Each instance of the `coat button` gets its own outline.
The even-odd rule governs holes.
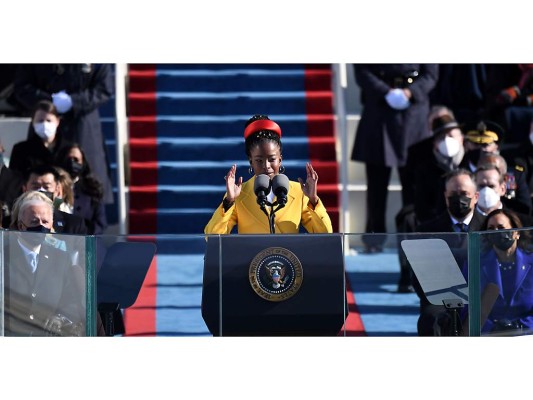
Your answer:
[[[34,299],[36,297],[36,293],[32,293],[31,295]]]
[[[32,320],[34,319],[34,315],[32,314],[28,317]]]

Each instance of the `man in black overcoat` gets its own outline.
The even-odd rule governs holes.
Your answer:
[[[366,201],[367,207],[365,232],[386,232],[386,211],[388,188],[392,168],[397,168],[402,186],[402,205],[413,204],[412,172],[406,168],[408,148],[431,135],[427,122],[429,111],[429,94],[436,84],[438,77],[438,64],[355,64],[355,79],[361,90],[363,108],[361,118],[358,125],[351,160],[365,163],[366,169],[367,191]],[[368,252],[381,251],[381,247],[386,239],[386,235],[363,235],[363,241]]]

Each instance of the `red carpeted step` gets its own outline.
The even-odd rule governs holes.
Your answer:
[[[335,117],[331,114],[314,114],[307,116],[307,133],[309,138],[315,137],[328,136],[334,136],[335,128]]]
[[[321,137],[309,137],[309,153],[312,164],[317,160],[336,160],[336,140],[334,136],[323,136]]]
[[[145,70],[130,70],[128,78],[129,90],[130,93],[145,92],[156,92],[157,89],[156,84],[156,71],[151,69]]]

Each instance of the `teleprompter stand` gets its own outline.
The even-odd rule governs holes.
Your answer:
[[[348,314],[346,298],[344,264],[341,234],[277,234],[273,235],[211,235],[207,239],[203,278],[202,301],[202,316],[210,332],[215,336],[337,336],[343,325]],[[302,269],[302,278],[300,287],[294,294],[278,301],[271,301],[258,294],[251,283],[254,277],[252,265],[256,259],[259,273],[277,264],[276,255],[262,259],[260,255],[274,248],[282,254],[289,250],[298,259]]]
[[[452,324],[452,336],[460,336],[462,332],[459,321],[459,310],[463,308],[464,304],[468,304],[468,285],[447,243],[441,239],[414,239],[412,240],[402,240],[401,246],[422,288],[427,299],[431,304],[444,306],[451,318]]]
[[[148,270],[155,254],[156,248],[155,244],[148,242],[116,242],[107,251],[97,277],[97,298],[98,310],[103,316],[103,320],[106,336],[114,336],[114,314],[122,308],[127,308],[134,304],[137,298]]]

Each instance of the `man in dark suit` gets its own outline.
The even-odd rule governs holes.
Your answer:
[[[398,232],[413,233],[418,224],[429,220],[446,211],[446,207],[444,195],[446,174],[453,170],[457,169],[463,158],[465,151],[463,144],[464,138],[458,123],[451,114],[443,114],[432,119],[431,124],[433,136],[422,141],[410,147],[408,153],[407,168],[413,172],[414,188],[414,204],[407,208],[402,209],[396,218]],[[400,269],[400,276],[398,284],[398,292],[412,292],[411,279],[411,269],[401,249],[399,253]],[[398,239],[402,240],[404,236],[398,234]]]
[[[417,228],[417,232],[429,233],[425,238],[438,236],[447,242],[459,266],[466,262],[467,252],[467,236],[460,233],[476,231],[480,229],[485,217],[475,209],[479,194],[473,174],[466,169],[458,169],[449,173],[446,177],[445,190],[444,194],[447,210],[433,219],[420,224]],[[417,326],[419,336],[447,335],[446,330],[450,322],[449,315],[444,305],[433,305],[427,299],[416,277],[413,275],[413,286],[420,299],[420,314]],[[451,234],[455,232],[459,235]]]
[[[28,170],[25,174],[23,188],[24,192],[29,191],[42,191],[53,201],[58,193],[60,177],[56,169],[50,165],[40,165]],[[84,219],[78,216],[64,212],[54,208],[54,232],[81,235],[85,235],[88,233]]]
[[[53,230],[53,203],[43,194],[31,192],[31,194],[20,198],[16,220],[12,222],[20,232],[7,232],[5,244],[5,336],[85,336],[85,297],[84,274],[81,267],[73,265],[68,253],[52,245],[46,240],[46,235]]]

